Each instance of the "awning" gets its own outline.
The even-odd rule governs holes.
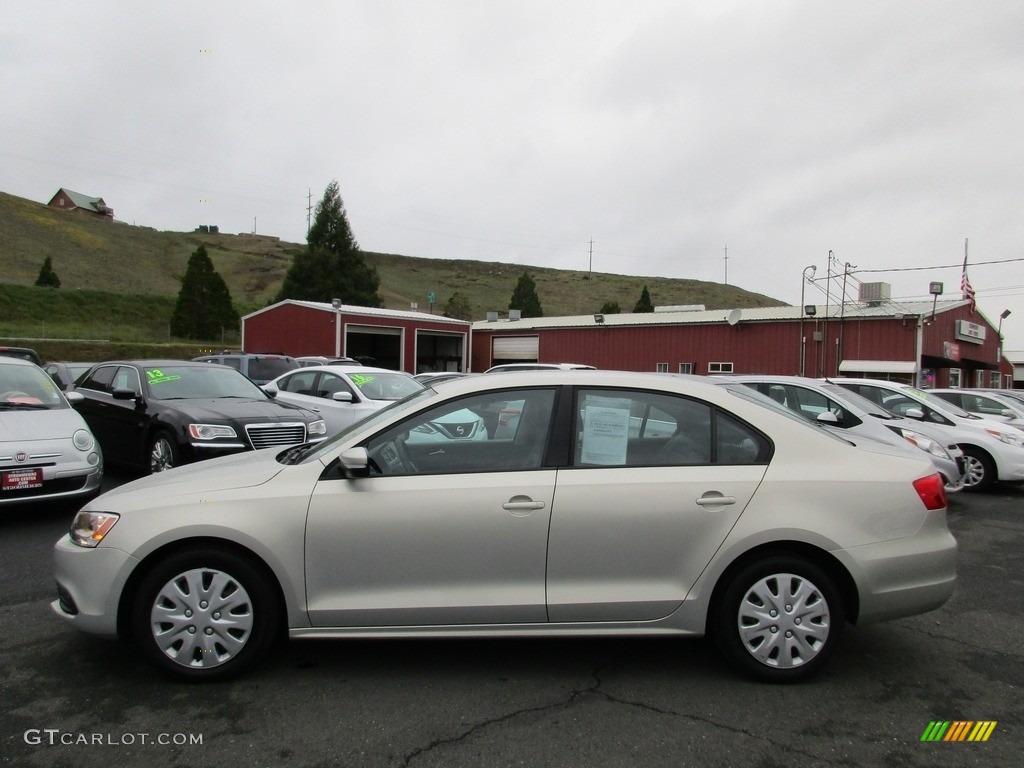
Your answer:
[[[919,368],[917,361],[870,360],[869,360],[842,360],[839,369],[840,373],[866,373],[870,372],[882,373],[912,374],[918,372]]]

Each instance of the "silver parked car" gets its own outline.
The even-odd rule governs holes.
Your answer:
[[[321,444],[217,459],[145,478],[107,493],[83,508],[54,550],[58,593],[52,609],[67,622],[88,632],[130,637],[154,663],[182,676],[200,680],[236,674],[268,653],[285,630],[291,638],[494,637],[585,634],[712,636],[736,667],[762,680],[788,682],[811,676],[833,654],[845,622],[866,623],[929,611],[943,604],[955,589],[956,542],[947,528],[944,484],[928,460],[883,446],[859,448],[770,403],[747,388],[654,374],[595,371],[540,371],[466,378],[416,392]],[[476,414],[486,425],[486,441],[419,442],[412,435],[462,410]]]
[[[70,406],[69,401],[80,401],[83,397],[76,393],[62,393],[54,381],[36,364],[12,357],[0,356],[0,505],[47,500],[84,500],[99,493],[103,472],[102,451],[82,417]]]
[[[897,446],[909,451],[918,449],[925,452],[943,478],[948,493],[960,491],[964,485],[965,460],[962,450],[946,436],[922,428],[917,422],[890,413],[872,401],[830,382],[794,376],[743,374],[714,378],[744,384],[767,396],[801,416],[826,428],[835,429],[849,439],[866,439]]]
[[[329,435],[337,432],[380,409],[425,387],[407,372],[357,365],[307,366],[284,374],[263,386],[263,390],[280,402],[302,407],[318,413],[326,422]]]
[[[965,491],[976,492],[989,490],[995,482],[1024,482],[1024,437],[1019,430],[1000,421],[983,418],[970,413],[930,392],[903,383],[864,378],[844,378],[834,379],[836,384],[859,394],[897,415],[913,419],[924,425],[931,431],[945,434],[960,446],[965,458]]]

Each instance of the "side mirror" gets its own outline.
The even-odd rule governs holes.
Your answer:
[[[926,417],[922,408],[916,407],[912,407],[907,410],[904,414],[904,416],[917,420],[922,420]]]
[[[1000,412],[1002,416],[1008,419],[1014,419],[1017,415],[1010,409],[1004,409]]]
[[[347,391],[340,391],[333,393],[331,400],[338,402],[342,402],[353,403],[353,396],[351,392]]]
[[[85,398],[80,392],[74,391],[64,392],[65,399],[72,405],[83,402]]]
[[[840,420],[835,413],[828,411],[824,411],[815,418],[817,422],[834,426],[838,426],[840,424]]]
[[[112,395],[113,399],[118,400],[132,400],[137,398],[137,394],[134,390],[125,388],[120,388],[113,390]]]
[[[367,450],[363,447],[355,447],[347,450],[342,453],[339,458],[344,474],[347,479],[365,478],[369,476],[369,458]]]
[[[276,397],[279,391],[277,387],[271,384],[267,384],[262,387],[263,390],[269,397],[274,398]]]

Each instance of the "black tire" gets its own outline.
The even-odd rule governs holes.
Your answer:
[[[965,461],[964,490],[968,492],[982,492],[990,490],[996,479],[996,472],[994,463],[989,455],[984,451],[974,446],[962,446]]]
[[[756,561],[742,568],[727,585],[718,602],[712,625],[714,638],[725,657],[746,674],[762,681],[776,683],[796,682],[812,676],[825,664],[837,645],[844,625],[844,609],[840,594],[833,581],[822,569],[801,557],[780,555]]]
[[[165,430],[160,430],[154,434],[148,445],[148,450],[145,460],[146,468],[151,475],[180,465],[180,453],[173,435]]]
[[[132,607],[132,633],[144,654],[156,665],[179,676],[196,681],[216,680],[235,676],[265,656],[281,636],[282,612],[278,591],[263,569],[246,557],[213,547],[178,552],[158,563],[141,582]]]

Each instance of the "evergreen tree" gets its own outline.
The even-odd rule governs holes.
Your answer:
[[[295,257],[275,301],[290,299],[329,302],[336,298],[347,304],[380,308],[383,304],[378,294],[380,279],[376,269],[366,264],[349,224],[336,180],[332,180],[325,190],[323,197],[317,205],[314,220],[307,235],[307,248]]]
[[[469,321],[472,317],[472,309],[470,301],[467,295],[457,290],[449,299],[443,311],[445,317]]]
[[[646,284],[643,288],[640,298],[636,303],[633,310],[634,313],[649,313],[654,312],[654,306],[652,302]]]
[[[61,282],[52,265],[52,260],[50,256],[46,256],[41,268],[35,285],[41,287],[45,287],[60,288]]]
[[[621,309],[619,303],[616,301],[611,301],[604,304],[599,311],[600,314],[617,314],[621,313]]]
[[[517,283],[510,300],[509,309],[520,309],[522,318],[544,317],[534,281],[527,271],[523,272]]]
[[[216,271],[204,245],[200,245],[189,260],[171,320],[171,334],[181,338],[210,340],[218,338],[224,328],[233,331],[238,329],[239,317],[233,306],[229,290],[222,277]]]

